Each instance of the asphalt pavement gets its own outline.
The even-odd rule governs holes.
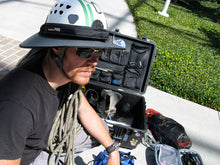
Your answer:
[[[191,149],[197,151],[201,156],[205,165],[219,165],[220,147],[220,124],[218,112],[214,110],[175,96],[159,90],[149,85],[146,92],[144,95],[147,104],[147,108],[152,108],[160,112],[164,115],[173,119],[183,125],[193,144]],[[1,22],[0,27],[0,35],[9,39],[21,42],[33,34],[39,31],[40,26],[44,23],[51,7],[55,2],[55,0],[0,0],[0,18]],[[134,22],[133,17],[125,1],[126,0],[113,0],[109,1],[105,0],[95,0],[105,14],[108,24],[109,30],[120,29],[121,34],[124,34],[135,37],[137,36],[136,28]],[[135,164],[140,165],[147,164],[146,153],[147,155],[147,148],[141,144],[135,149],[129,151],[138,158]],[[77,160],[81,164],[86,164],[93,159],[93,155],[97,155],[103,148],[99,147],[86,151],[80,155],[82,157]],[[4,42],[0,42],[0,48],[4,46]],[[4,52],[0,51],[0,60],[2,60],[1,56]],[[14,59],[19,58],[14,56]],[[156,11],[155,14],[159,14]],[[168,17],[164,19],[170,19]],[[4,67],[0,65],[0,67]]]

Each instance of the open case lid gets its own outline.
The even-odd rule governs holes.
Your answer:
[[[145,38],[139,39],[118,33],[119,32],[110,32],[110,36],[109,40],[115,44],[121,47],[123,49],[110,49],[106,50],[105,54],[100,58],[96,67],[96,70],[91,77],[90,84],[97,85],[104,88],[109,88],[113,90],[128,93],[133,93],[139,95],[144,94],[149,83],[149,79],[151,67],[153,62],[156,57],[156,43],[150,41]]]

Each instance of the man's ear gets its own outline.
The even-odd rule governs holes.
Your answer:
[[[61,48],[52,48],[52,49],[56,55],[59,55],[61,51]]]

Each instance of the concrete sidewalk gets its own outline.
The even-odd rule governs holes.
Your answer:
[[[219,165],[220,145],[220,126],[218,114],[217,112],[209,108],[197,104],[166,93],[149,86],[144,96],[145,96],[147,104],[147,108],[152,108],[160,112],[166,116],[174,119],[184,126],[193,143],[192,150],[199,152],[205,165]],[[29,37],[31,35],[39,31],[40,26],[43,24],[50,9],[55,0],[0,0],[0,18],[1,22],[0,29],[0,76],[12,68],[15,64],[28,50],[18,48],[18,43]],[[137,35],[133,19],[125,0],[113,0],[109,1],[105,0],[95,0],[95,1],[105,13],[108,23],[110,31],[118,28],[122,34],[126,34],[134,37]],[[140,145],[134,150],[129,151],[137,157],[136,164],[141,165],[147,164],[146,157],[146,146]],[[99,147],[85,152],[81,155],[82,157],[78,161],[82,164],[86,164],[93,159],[92,154],[98,154],[103,148]]]

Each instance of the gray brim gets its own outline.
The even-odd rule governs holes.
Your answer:
[[[25,48],[35,48],[54,47],[82,47],[87,48],[85,47],[92,48],[114,48],[121,49],[123,48],[118,46],[114,44],[113,43],[113,37],[110,35],[108,39],[105,41],[93,40],[89,40],[64,38],[50,37],[41,35],[38,33],[30,37],[24,41],[20,44],[20,47]]]

